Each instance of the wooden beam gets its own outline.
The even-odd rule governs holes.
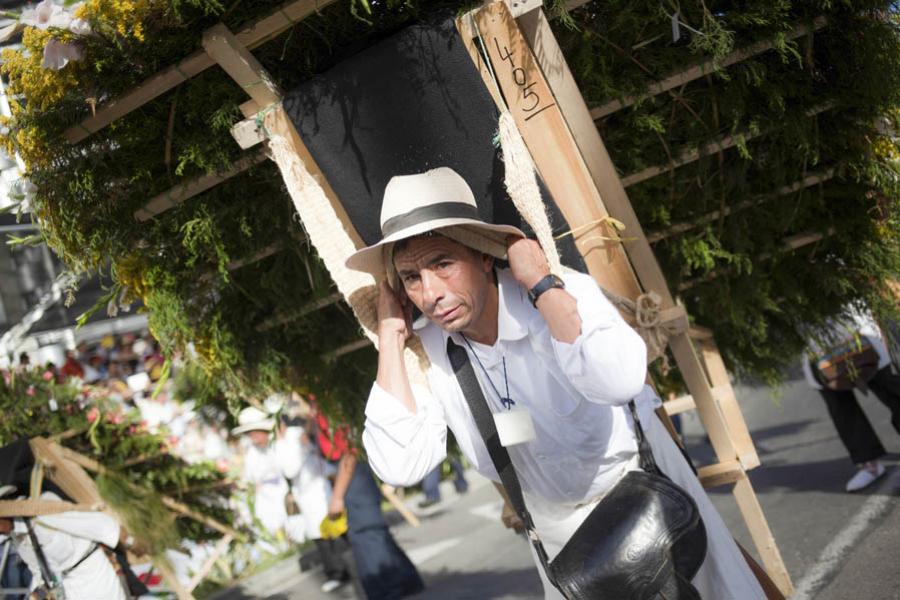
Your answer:
[[[695,402],[691,395],[684,395],[679,397],[669,400],[663,402],[663,407],[668,415],[671,416],[697,409]]]
[[[715,341],[711,338],[700,343],[701,354],[710,380],[713,386],[714,395],[731,434],[737,453],[738,460],[745,471],[758,467],[761,463],[739,404],[731,384],[729,376]]]
[[[835,174],[835,169],[829,169],[822,173],[809,175],[798,181],[780,188],[773,193],[764,195],[729,206],[722,210],[718,210],[707,213],[693,221],[677,223],[662,231],[650,233],[647,237],[649,243],[654,243],[675,235],[681,234],[718,219],[723,216],[754,207],[774,198],[791,194],[801,190],[830,180]]]
[[[277,86],[268,73],[251,53],[224,24],[219,23],[206,31],[203,36],[202,44],[207,54],[226,71],[230,77],[244,89],[255,103],[262,107],[272,105],[279,102],[282,94]]]
[[[622,183],[626,188],[696,161],[705,156],[731,148],[742,140],[746,142],[765,133],[761,131],[756,133],[746,132],[722,136],[698,147],[693,147],[685,149],[669,163],[646,168],[622,178]],[[819,114],[833,108],[834,104],[826,104],[806,112],[807,117]]]
[[[263,148],[241,157],[223,172],[204,175],[178,185],[150,200],[145,206],[134,213],[134,218],[139,221],[144,222],[200,194],[264,161],[267,157],[266,150]]]
[[[819,232],[806,232],[785,238],[782,242],[782,247],[781,252],[789,252],[810,244],[817,242],[836,233],[836,229],[833,226],[823,233]],[[729,267],[723,267],[712,270],[704,276],[684,281],[678,287],[679,292],[687,290],[700,284],[706,283],[721,276],[732,272],[734,270]],[[773,253],[766,253],[759,254],[754,260],[756,262],[766,260],[772,257]]]
[[[739,461],[733,460],[697,468],[697,475],[703,487],[709,489],[736,482],[747,477]]]
[[[590,110],[592,118],[596,120],[632,105],[642,100],[683,85],[695,80],[705,75],[727,67],[769,50],[782,43],[796,39],[823,28],[827,25],[827,18],[820,16],[813,20],[812,24],[801,25],[786,34],[781,34],[770,39],[758,42],[734,51],[720,59],[709,59],[695,64],[658,82],[650,84],[642,93],[611,101]]]
[[[94,115],[86,118],[76,125],[66,130],[63,137],[70,143],[76,143],[105,127],[117,119],[126,115],[212,66],[214,62],[203,50],[192,54],[175,65],[158,72],[130,91],[99,108]],[[238,42],[250,49],[254,48],[274,38],[311,14],[321,10],[337,0],[296,0],[282,5],[262,19],[240,30],[236,35]]]
[[[332,361],[346,354],[371,346],[372,342],[366,338],[361,338],[361,339],[344,345],[333,351],[323,354],[322,357],[327,361]]]
[[[245,150],[250,148],[265,141],[265,135],[261,128],[260,124],[256,118],[248,118],[235,124],[230,131],[232,136],[239,145],[241,149]]]
[[[481,34],[499,84],[516,124],[531,154],[537,169],[572,231],[576,231],[575,243],[583,255],[589,272],[603,287],[627,298],[633,299],[641,292],[637,280],[620,245],[606,242],[604,247],[597,247],[592,241],[607,231],[601,220],[608,216],[599,193],[593,181],[551,90],[527,42],[505,3],[495,2],[478,10],[474,19]],[[490,88],[496,84],[489,80],[485,83]],[[542,11],[533,11],[525,16],[537,14]]]
[[[522,17],[519,22],[544,73],[572,133],[604,205],[611,215],[626,225],[624,235],[628,240],[623,245],[644,289],[658,293],[662,299],[662,309],[676,306],[663,274],[648,243],[622,183],[612,162],[543,11],[535,11]],[[720,462],[737,459],[737,455],[725,423],[713,396],[711,388],[693,347],[685,332],[671,337],[669,343],[689,390],[697,402],[699,414]]]
[[[255,328],[257,332],[264,332],[297,319],[343,300],[343,295],[339,292],[335,292],[327,296],[308,303],[294,310],[289,310],[281,312],[259,323]]]
[[[743,517],[768,574],[787,598],[794,593],[794,588],[775,540],[769,527],[760,504],[749,479],[745,477],[736,481],[733,493]]]
[[[215,564],[229,548],[231,541],[233,541],[233,537],[229,535],[225,535],[219,541],[202,566],[191,578],[185,589],[192,593],[196,588],[210,572]]]
[[[381,489],[382,494],[406,521],[413,527],[420,527],[421,523],[417,517],[403,502],[396,493],[396,487],[382,482]]]

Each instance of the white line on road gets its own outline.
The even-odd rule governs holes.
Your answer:
[[[454,537],[408,551],[407,553],[411,561],[417,566],[435,557],[457,545],[462,541],[462,537]]]
[[[900,489],[900,468],[894,467],[872,496],[865,502],[859,511],[828,545],[823,551],[816,562],[807,572],[797,586],[791,600],[811,600],[839,567],[843,558],[874,520],[882,516],[895,502],[894,494]]]

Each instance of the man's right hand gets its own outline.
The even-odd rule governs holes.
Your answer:
[[[409,337],[412,330],[411,320],[412,310],[412,304],[402,291],[399,295],[393,291],[386,281],[380,282],[378,305],[377,303],[378,332],[379,338],[399,336],[399,341],[405,343]]]

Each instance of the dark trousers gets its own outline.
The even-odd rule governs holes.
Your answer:
[[[430,472],[425,477],[422,482],[423,492],[428,500],[437,501],[441,501],[441,496],[439,486],[441,478],[441,465],[439,464]],[[454,485],[458,493],[465,493],[468,488],[468,484],[464,476],[464,470],[458,458],[453,457],[449,457],[448,460],[455,474]]]
[[[340,580],[345,580],[349,577],[345,563],[342,555],[347,548],[347,543],[345,535],[335,539],[315,539],[314,542],[322,562],[323,571],[327,579]]]
[[[830,415],[840,437],[848,451],[853,462],[859,464],[877,459],[883,456],[886,452],[859,403],[852,390],[846,391],[835,391],[824,389],[820,391],[826,403]],[[868,385],[881,402],[885,404],[891,412],[891,422],[895,430],[900,434],[900,376],[893,374],[889,366],[878,371]]]
[[[367,600],[396,600],[423,590],[423,583],[414,565],[393,538],[381,512],[381,493],[367,464],[360,461],[357,465],[345,498],[348,522],[348,536],[355,563],[357,576]]]

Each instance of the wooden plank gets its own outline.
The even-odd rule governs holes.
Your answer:
[[[757,206],[769,200],[794,193],[801,190],[827,181],[833,178],[835,174],[835,169],[829,169],[822,173],[809,175],[798,181],[780,188],[773,193],[764,195],[726,207],[722,210],[718,210],[707,213],[692,221],[673,224],[665,230],[651,233],[647,235],[648,242],[652,244],[672,236],[687,232],[700,226],[717,220],[722,217],[750,208]]]
[[[236,161],[226,171],[201,176],[176,186],[150,200],[145,206],[134,213],[134,218],[139,221],[144,222],[202,193],[266,160],[267,156],[265,149],[263,148],[242,157]]]
[[[250,96],[261,107],[272,105],[280,101],[281,93],[278,87],[262,66],[247,48],[236,37],[226,26],[220,23],[210,28],[204,33],[202,44],[206,53],[228,73]]]
[[[703,358],[709,378],[713,386],[713,391],[728,427],[737,452],[737,457],[745,471],[760,466],[760,460],[736,396],[730,382],[730,378],[714,339],[710,338],[700,343],[701,354]]]
[[[0,500],[0,518],[7,517],[28,517],[62,513],[72,511],[91,512],[105,509],[105,505],[88,504],[84,503],[75,503],[58,500],[48,500],[27,498],[19,500]]]
[[[688,394],[669,400],[663,402],[663,407],[668,415],[671,416],[697,409],[696,408],[696,404],[692,396]]]
[[[94,115],[86,118],[76,125],[66,130],[63,137],[70,143],[77,143],[93,133],[102,129],[117,119],[126,115],[215,64],[205,52],[201,51],[192,54],[175,65],[158,72],[130,91],[99,108]],[[282,5],[267,16],[239,31],[236,35],[238,41],[247,48],[252,49],[274,38],[311,14],[335,2],[337,0],[296,0]]]
[[[676,306],[667,286],[665,278],[648,243],[625,190],[555,38],[543,11],[534,11],[520,18],[519,22],[543,71],[566,120],[595,185],[609,214],[626,225],[624,236],[629,239],[623,245],[644,289],[660,293],[663,309]],[[698,412],[711,441],[719,461],[735,460],[737,456],[722,416],[714,399],[711,388],[694,349],[685,332],[670,338],[670,347],[687,385],[698,406]]]
[[[244,117],[249,118],[253,118],[263,107],[252,98],[238,106]]]
[[[361,339],[344,345],[333,351],[323,354],[322,357],[327,361],[332,361],[346,354],[371,346],[372,342],[366,338],[361,338]]]
[[[832,227],[823,233],[817,232],[806,232],[785,238],[782,242],[782,247],[781,252],[789,252],[822,240],[836,233],[836,229]],[[684,291],[701,284],[706,283],[729,273],[733,272],[733,268],[727,268],[723,267],[712,270],[704,276],[684,281],[678,287],[678,291]],[[773,257],[773,253],[768,252],[757,255],[753,260],[757,262]]]
[[[422,524],[417,517],[403,502],[398,496],[396,492],[396,488],[385,483],[381,484],[381,491],[383,495],[405,520],[413,527],[418,527]]]
[[[229,534],[221,538],[207,559],[198,571],[192,577],[186,587],[187,590],[191,592],[199,585],[212,569],[215,564],[228,549],[230,544],[233,539]]]
[[[256,118],[249,118],[236,123],[230,130],[232,136],[241,148],[245,150],[250,148],[265,141],[265,134],[261,129],[260,124]],[[250,102],[256,103],[252,99]]]
[[[257,332],[264,332],[278,326],[300,318],[306,315],[334,304],[343,300],[343,295],[338,291],[327,296],[308,303],[302,306],[297,309],[282,311],[259,323],[255,328]]]
[[[494,72],[512,115],[533,158],[536,167],[571,229],[578,232],[574,241],[584,256],[588,271],[604,287],[624,297],[634,299],[640,292],[640,287],[620,245],[611,245],[604,250],[591,243],[606,229],[597,225],[607,214],[599,193],[593,182],[545,78],[516,22],[503,2],[494,2],[477,12],[474,19],[481,32]]]
[[[631,106],[639,101],[686,84],[708,74],[727,67],[774,48],[778,44],[796,39],[823,28],[827,25],[827,18],[820,16],[813,20],[811,25],[800,25],[789,32],[763,41],[758,42],[734,51],[720,59],[709,59],[695,64],[658,82],[650,84],[642,93],[611,101],[590,110],[592,118],[596,120],[609,115],[623,108]]]
[[[622,178],[622,183],[626,188],[694,162],[705,156],[723,151],[737,145],[739,141],[748,141],[764,134],[764,130],[756,133],[746,132],[738,134],[724,135],[698,147],[693,147],[682,150],[670,163],[648,167]],[[826,104],[806,112],[806,116],[813,116],[834,108],[832,104]]]
[[[734,460],[701,467],[697,471],[698,478],[703,486],[708,489],[730,484],[746,478],[746,475],[739,461]]]
[[[785,596],[789,596],[794,593],[794,588],[775,540],[769,527],[749,478],[738,479],[734,487],[733,492],[749,531],[767,572]]]

